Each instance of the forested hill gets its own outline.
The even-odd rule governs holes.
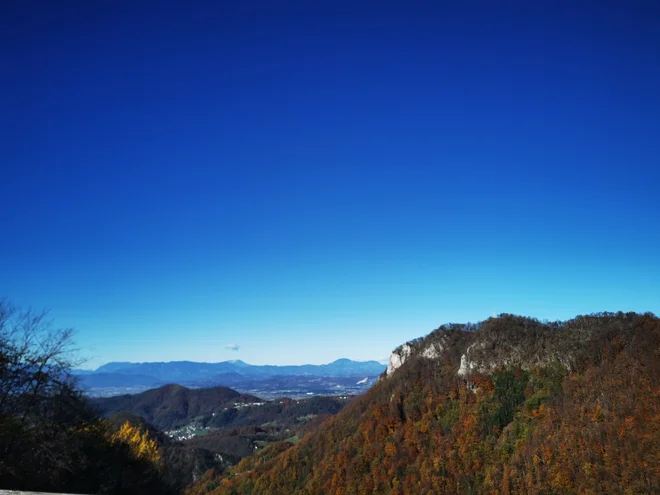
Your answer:
[[[237,405],[263,402],[260,398],[246,394],[242,394],[232,389],[224,387],[217,387],[194,389],[172,384],[133,395],[124,395],[105,398],[93,399],[92,404],[98,408],[106,417],[119,412],[128,412],[143,418],[151,424],[161,429],[170,429],[190,423],[194,418],[219,413],[228,408],[233,408]]]
[[[280,442],[245,460],[223,477],[209,474],[187,492],[191,495],[202,493],[306,494],[353,493],[401,494],[475,493],[657,493],[660,486],[660,319],[651,314],[604,313],[551,323],[506,314],[474,325],[446,325],[419,340],[404,345],[393,353],[388,372],[368,393],[356,398],[344,410],[292,447]]]

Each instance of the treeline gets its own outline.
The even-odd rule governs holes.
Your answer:
[[[660,493],[660,320],[652,314],[610,313],[575,318],[568,322],[543,323],[532,319],[505,315],[482,322],[477,328],[440,328],[417,346],[438,342],[453,346],[434,360],[414,355],[388,379],[384,379],[294,446],[280,442],[242,461],[224,476],[210,472],[186,492],[190,494],[346,494],[531,493]],[[482,351],[482,367],[464,378],[457,375],[460,362],[470,346]],[[500,361],[485,362],[488,351]]]

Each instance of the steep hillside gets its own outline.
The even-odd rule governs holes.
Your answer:
[[[225,387],[217,387],[198,389],[190,389],[177,385],[168,385],[133,395],[125,395],[106,398],[95,399],[91,402],[106,416],[121,412],[129,412],[144,419],[153,425],[161,429],[169,429],[187,424],[199,416],[209,416],[215,413],[220,414],[226,409],[232,408],[237,404],[261,402],[261,399],[250,395],[246,395]]]
[[[393,352],[387,372],[368,393],[355,399],[345,409],[294,446],[277,443],[242,461],[223,478],[209,474],[187,493],[324,494],[334,493],[421,494],[454,493],[657,493],[660,486],[660,320],[652,314],[606,313],[549,323],[505,314],[474,325],[445,325],[424,338],[403,345]]]

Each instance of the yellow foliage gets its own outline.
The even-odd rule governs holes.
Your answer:
[[[140,428],[129,423],[125,422],[119,430],[111,436],[111,441],[118,443],[123,443],[129,446],[130,450],[136,458],[145,460],[155,464],[159,462],[160,458],[157,445],[155,441],[149,438],[147,431],[142,432]]]
[[[554,488],[562,490],[570,490],[571,486],[571,480],[570,476],[567,472],[563,470],[559,470],[551,481],[551,484]]]
[[[590,415],[591,421],[596,422],[600,422],[604,420],[605,418],[605,413],[599,404],[596,404],[596,406]]]

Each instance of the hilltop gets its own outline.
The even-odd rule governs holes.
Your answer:
[[[561,322],[548,322],[512,315],[501,315],[476,324],[446,324],[425,337],[404,344],[392,353],[388,370],[369,392],[354,399],[348,406],[294,446],[277,444],[243,461],[225,476],[207,475],[203,482],[190,489],[188,494],[211,493],[261,494],[384,493],[394,494],[483,493],[652,493],[660,484],[660,319],[651,314],[599,313]]]
[[[125,395],[95,399],[91,402],[107,416],[120,412],[127,412],[143,418],[149,423],[160,429],[170,429],[187,424],[193,419],[200,416],[208,416],[239,405],[262,402],[258,397],[240,393],[229,388],[219,387],[191,389],[178,385],[170,384],[135,395]]]

